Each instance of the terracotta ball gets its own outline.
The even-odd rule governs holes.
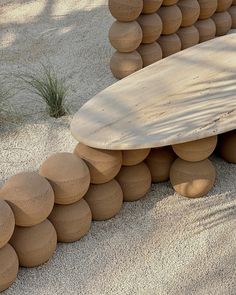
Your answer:
[[[163,6],[158,10],[158,14],[160,17],[162,21],[163,27],[162,31],[162,35],[169,35],[175,33],[179,28],[182,22],[182,14],[180,8],[176,5],[172,5],[174,6],[163,7]]]
[[[211,137],[205,138],[198,140],[193,141],[174,145],[172,147],[175,153],[182,159],[188,161],[194,162],[203,160],[208,158],[214,151],[216,147],[217,143],[217,136],[213,136]]]
[[[5,201],[0,199],[0,248],[1,248],[7,244],[11,237],[14,231],[15,225],[15,220],[14,215],[9,205]]]
[[[231,16],[232,20],[232,24],[231,28],[234,29],[236,29],[236,6],[231,6],[228,10],[228,11]]]
[[[112,55],[112,57],[110,61],[110,68],[113,75],[118,79],[122,79],[128,76],[141,69],[142,69],[143,65],[142,59],[140,55],[137,51],[134,51],[130,53],[121,53],[117,51]]]
[[[54,193],[52,188],[48,181],[37,173],[35,172],[22,172],[11,177],[7,180],[1,191],[1,197],[7,201],[11,208],[13,212],[15,217],[15,221],[16,225],[21,226],[30,226],[35,225],[41,222],[47,218],[51,211],[53,207],[54,203]]]
[[[185,161],[179,158],[173,163],[173,164],[170,170],[170,180],[172,185],[176,192],[183,196],[192,198],[201,197],[205,195],[210,191],[214,184],[216,175],[215,169],[213,165],[209,159],[206,159],[202,161],[197,162],[193,162]]]
[[[170,168],[173,162],[176,158],[172,148],[169,146],[165,147],[153,149],[152,149],[146,160],[146,163],[151,173],[152,181],[153,182],[161,182],[166,181],[170,178],[169,177]]]
[[[181,48],[182,50],[193,46],[198,44],[199,42],[199,33],[197,28],[193,25],[192,26],[181,28],[178,30],[176,34],[177,34],[181,41]]]
[[[88,189],[90,184],[90,175],[89,170],[87,166],[84,161],[75,155],[71,153],[57,153],[52,155],[44,161],[40,167],[39,174],[47,178],[51,184],[55,194],[55,203],[60,204],[70,204],[75,202],[79,200],[84,196]]]
[[[162,50],[163,58],[171,55],[180,51],[181,51],[181,41],[177,34],[173,34],[171,35],[161,36],[158,40],[159,45],[160,45]]]
[[[200,12],[199,19],[207,19],[211,17],[215,12],[217,8],[218,2],[218,0],[198,0],[200,7]]]
[[[122,153],[122,165],[125,166],[129,166],[136,165],[144,161],[148,155],[150,151],[150,148],[146,148],[148,149],[129,150],[123,150]]]
[[[47,219],[40,224],[30,227],[20,227],[16,226],[14,233],[10,241],[10,243],[15,249],[19,259],[20,266],[27,267],[35,267],[40,265],[44,263],[50,259],[54,253],[56,249],[57,241],[57,236],[56,231],[54,227],[50,221]]]
[[[160,46],[157,42],[152,42],[154,43],[146,44],[141,44],[137,50],[141,56],[142,58],[143,63],[143,67],[145,67],[162,59],[162,50]]]
[[[201,20],[199,20],[194,24],[197,29],[198,29],[199,33],[199,43],[204,42],[209,40],[215,38],[216,32],[216,26],[214,22],[210,17],[209,19]]]
[[[6,244],[3,248],[0,249],[0,292],[4,291],[12,285],[16,279],[18,273],[19,267],[19,261],[16,253],[12,246],[10,244]]]
[[[112,25],[109,31],[109,39],[112,46],[116,49],[121,52],[131,52],[135,50],[140,44],[142,40],[142,30],[140,26],[136,21],[130,22],[123,22],[115,21]]]
[[[70,205],[59,205],[55,204],[54,208],[51,214],[50,213],[49,219],[52,223],[56,230],[57,234],[57,238],[58,242],[73,242],[77,241],[85,235],[87,234],[90,229],[91,225],[92,218],[91,211],[88,205],[84,199],[82,199]]]
[[[171,6],[177,3],[178,3],[179,0],[163,0],[163,1],[162,5],[165,6]]]
[[[134,20],[139,16],[142,11],[143,7],[143,0],[128,0],[130,1],[124,0],[109,0],[108,5],[109,5],[109,9],[113,17],[120,21],[125,22],[133,21]]]
[[[232,19],[230,14],[226,11],[225,12],[221,12],[215,13],[212,17],[213,21],[215,22],[216,28],[216,36],[221,36],[227,34],[230,29],[231,29],[232,23]]]
[[[152,43],[158,39],[161,34],[162,30],[162,23],[161,19],[158,14],[154,13],[153,14],[147,15],[140,15],[138,19],[137,20],[142,29],[143,34],[142,43]]]
[[[106,220],[111,218],[115,216],[120,210],[122,206],[123,202],[123,193],[120,185],[116,180],[112,180],[104,184],[91,185],[85,197],[85,199],[89,206],[91,210],[92,214],[92,219],[97,221]]]
[[[117,151],[97,149],[87,146],[79,142],[75,148],[74,153],[78,156],[85,160],[86,164],[88,165],[91,176],[91,183],[96,184],[106,183],[111,180],[117,175],[120,170],[122,163],[122,151]]]
[[[151,185],[151,175],[150,171],[147,166],[144,162],[140,163],[140,164],[132,166],[122,166],[122,167],[119,173],[116,178],[116,179],[119,183],[122,189],[123,193],[124,201],[135,201],[145,196],[145,195],[148,191]]]
[[[178,2],[178,6],[180,9],[182,14],[182,18],[181,27],[187,27],[192,25],[198,20],[200,13],[200,6],[197,0],[181,0]]]
[[[155,12],[159,9],[162,4],[163,0],[143,0],[143,8],[142,13],[145,14],[150,14]]]
[[[236,152],[235,154],[236,148],[236,130],[234,130],[223,134],[219,136],[219,142],[218,147],[219,145],[219,151],[222,158],[227,162],[236,164]]]
[[[223,12],[229,9],[232,4],[233,1],[231,0],[218,0],[218,4],[217,7],[216,12]]]

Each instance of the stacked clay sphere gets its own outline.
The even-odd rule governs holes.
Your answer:
[[[115,151],[98,149],[90,147],[81,143],[80,143],[75,147],[74,154],[83,159],[86,163],[89,169],[91,177],[91,184],[100,184],[105,183],[113,179],[117,175],[120,170],[122,163],[122,151]]]
[[[154,13],[159,9],[162,4],[162,1],[164,0],[143,0],[143,7],[142,14],[150,14]]]
[[[14,249],[10,244],[6,244],[5,246],[0,249],[0,292],[4,291],[12,285],[16,279],[18,273],[19,265],[19,261],[16,253]]]
[[[168,6],[166,7],[162,6],[157,12],[160,17],[162,21],[163,27],[162,31],[162,35],[169,35],[174,33],[178,30],[181,25],[182,21],[182,14],[180,8],[176,5],[172,5],[174,6]]]
[[[5,201],[0,199],[0,249],[6,245],[10,239],[14,231],[15,225],[15,220],[14,215],[10,207]]]
[[[117,181],[113,179],[113,180],[103,184],[91,184],[90,188],[86,194],[85,199],[89,206],[91,210],[92,214],[92,219],[97,221],[106,220],[111,218],[115,216],[120,210],[122,206],[123,202],[123,193],[121,187]]]
[[[216,12],[223,12],[229,9],[232,4],[233,1],[231,0],[218,0],[218,4],[217,7]]]
[[[223,134],[219,136],[219,143],[218,145],[220,154],[223,159],[228,162],[236,164],[236,152],[235,154],[236,148],[236,131],[234,130]]]
[[[148,156],[146,160],[146,163],[149,169],[151,174],[152,182],[160,182],[167,181],[169,178],[169,174],[171,166],[173,162],[176,158],[175,154],[170,146],[167,147],[152,149]]]
[[[11,208],[13,212],[15,217],[15,221],[16,225],[21,226],[32,226],[37,224],[41,222],[47,218],[51,211],[53,207],[54,203],[54,193],[52,187],[46,179],[39,175],[35,172],[23,172],[18,174],[17,174],[8,179],[1,190],[1,198],[3,198],[7,201]]]
[[[210,191],[214,184],[216,175],[215,169],[213,165],[210,160],[206,159],[201,161],[195,162],[191,162],[183,160],[178,157],[173,164],[170,170],[170,181],[172,185],[176,192],[183,196],[191,198],[203,197],[205,195]]]
[[[90,184],[90,175],[89,170],[87,166],[84,161],[75,155],[70,153],[58,153],[52,155],[41,164],[39,171],[40,175],[46,178],[51,184],[55,194],[55,203],[64,205],[73,203],[79,200],[84,196],[88,189]]]
[[[171,55],[180,51],[181,51],[181,41],[178,35],[176,34],[172,34],[170,35],[162,35],[158,40],[158,42],[162,50],[162,52],[163,58]]]
[[[143,9],[143,0],[134,0],[130,1],[124,0],[109,0],[108,5],[109,5],[109,9],[113,17],[122,22],[129,22],[137,19],[137,18],[141,13]]]
[[[149,148],[145,148],[147,149],[129,150],[123,150],[122,153],[122,165],[125,166],[131,166],[136,165],[144,161],[147,157],[150,152],[151,149]]]
[[[14,233],[10,241],[10,245],[11,244],[15,250],[19,259],[20,265],[24,267],[35,267],[40,265],[46,262],[51,258],[54,253],[56,249],[57,241],[57,235],[55,229],[49,220],[45,219],[42,223],[29,227],[22,227],[16,226]]]
[[[163,1],[162,5],[165,6],[171,6],[178,3],[179,0],[163,0]]]
[[[216,147],[217,143],[217,136],[214,136],[210,137],[197,140],[174,145],[172,147],[175,153],[182,159],[186,161],[195,162],[203,160],[208,158],[214,151]]]
[[[140,26],[137,21],[127,22],[123,22],[115,21],[112,25],[109,31],[109,39],[111,44],[114,48],[120,52],[131,52],[138,48],[142,40],[143,35],[142,30]]]
[[[58,242],[67,242],[65,243],[77,241],[87,234],[91,226],[92,217],[90,208],[84,199],[82,199],[74,203],[67,205],[63,205],[55,204],[55,205],[49,217],[48,218],[54,226],[57,233],[57,238]]]
[[[197,28],[193,25],[192,26],[180,28],[177,32],[176,34],[177,34],[181,41],[181,48],[182,50],[193,46],[198,44],[200,39],[199,34],[199,32]]]
[[[142,69],[143,65],[142,58],[140,54],[136,51],[135,51],[128,53],[123,53],[116,51],[112,56],[110,63],[110,68],[113,75],[118,79],[122,79],[129,75],[130,75],[139,70]]]
[[[145,67],[157,61],[161,60],[163,56],[161,47],[160,46],[157,42],[152,42],[154,43],[146,44],[141,44],[137,50],[141,56],[142,58],[143,63],[143,67]]]
[[[162,21],[158,14],[154,13],[153,14],[145,15],[144,14],[140,15],[137,21],[139,24],[142,30],[143,34],[142,43],[152,43],[156,41],[162,33],[163,29]]]
[[[136,165],[130,166],[122,166],[122,167],[116,178],[122,189],[123,193],[124,201],[129,201],[129,202],[138,200],[143,197],[145,196],[145,195],[148,191],[151,185],[151,175],[150,171],[147,166],[144,162],[141,163]]]
[[[216,36],[221,36],[227,34],[230,29],[231,29],[232,23],[232,19],[230,13],[226,11],[222,12],[215,13],[212,17],[212,18],[216,26]]]
[[[209,19],[199,20],[193,25],[198,29],[199,35],[199,43],[204,42],[209,40],[215,38],[216,34],[216,26],[214,21],[210,18]]]
[[[210,18],[216,11],[218,3],[218,0],[198,0],[200,7],[200,12],[199,19],[201,20]]]
[[[180,0],[177,5],[180,9],[182,14],[182,18],[181,27],[187,27],[191,26],[198,20],[200,13],[200,6],[197,0]]]

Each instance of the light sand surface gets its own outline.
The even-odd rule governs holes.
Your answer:
[[[59,244],[54,257],[45,265],[32,269],[20,269],[17,281],[4,295],[43,295],[72,294],[101,295],[106,294],[205,295],[217,294],[222,295],[236,295],[236,166],[228,164],[217,158],[213,158],[217,171],[217,180],[214,188],[206,198],[191,200],[180,196],[174,193],[169,183],[153,185],[149,194],[143,199],[134,203],[125,203],[122,210],[118,216],[106,222],[94,222],[88,235],[78,242],[70,244]],[[2,73],[17,72],[31,68],[37,68],[40,62],[50,61],[58,70],[61,75],[66,75],[72,89],[68,97],[72,114],[86,101],[98,92],[114,82],[108,66],[112,50],[108,42],[107,35],[108,29],[113,20],[108,11],[104,0],[37,0],[2,0],[0,6],[0,64]],[[30,114],[24,121],[1,128],[0,139],[0,177],[1,183],[11,175],[22,170],[37,170],[41,162],[50,154],[59,151],[72,151],[76,143],[68,131],[71,115],[58,120],[52,119],[43,113],[43,105],[29,98],[29,93],[16,92],[15,100],[20,110]]]

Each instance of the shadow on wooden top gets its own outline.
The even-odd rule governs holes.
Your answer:
[[[157,147],[190,141],[225,132],[236,128],[236,34],[231,34],[198,45],[178,53],[153,64],[114,84],[98,94],[81,108],[76,114],[71,124],[72,135],[79,141],[90,146],[103,149],[137,149],[149,147]]]

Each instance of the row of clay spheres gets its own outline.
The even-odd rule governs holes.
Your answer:
[[[109,6],[111,13],[116,20],[112,25],[109,32],[109,38],[112,45],[117,51],[113,55],[110,62],[110,67],[114,76],[119,79],[123,78],[133,73],[138,70],[174,53],[218,36],[226,34],[230,29],[235,27],[236,19],[235,6],[230,6],[236,3],[232,0],[134,0],[130,1],[122,0],[109,0]]]
[[[124,201],[135,201],[145,196],[153,182],[161,182],[170,180],[176,192],[188,197],[200,197],[206,194],[213,186],[215,179],[215,170],[211,162],[207,159],[215,148],[217,139],[216,136],[192,142],[159,148],[121,151],[102,150],[89,147],[81,143],[77,145],[73,153],[58,153],[51,156],[42,163],[38,172],[25,172],[17,174],[6,181],[0,192],[0,291],[6,290],[16,279],[19,265],[26,267],[34,267],[44,263],[53,255],[57,242],[72,242],[77,241],[89,232],[92,220],[106,220],[115,216],[120,210]],[[236,147],[236,130],[219,136],[219,152],[225,160],[232,163],[236,163],[235,151]]]

